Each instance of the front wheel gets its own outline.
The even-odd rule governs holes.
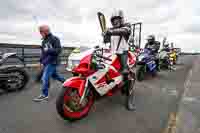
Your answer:
[[[7,76],[9,77],[6,83],[5,84],[3,89],[10,92],[12,91],[23,90],[21,89],[25,88],[26,84],[28,83],[29,77],[27,73],[24,69],[18,68],[17,69],[9,70],[6,72],[4,73],[9,75]]]
[[[56,108],[59,115],[65,120],[73,121],[78,120],[83,118],[87,115],[91,108],[94,102],[94,95],[92,91],[89,92],[88,96],[86,96],[82,102],[81,104],[80,101],[81,98],[79,94],[77,89],[71,88],[63,88],[62,92],[60,94],[57,99],[56,104]]]

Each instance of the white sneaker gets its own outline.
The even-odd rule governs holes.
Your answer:
[[[37,102],[40,102],[44,100],[48,100],[48,96],[41,95],[36,98],[32,100],[34,101]]]

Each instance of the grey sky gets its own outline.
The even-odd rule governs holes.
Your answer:
[[[198,6],[200,3],[198,0],[81,0],[33,0],[7,0],[1,2],[0,9],[0,38],[1,42],[25,43],[30,44],[40,44],[40,37],[37,31],[37,26],[41,24],[49,24],[51,27],[53,32],[61,38],[63,44],[76,45],[92,45],[97,43],[101,43],[101,35],[96,15],[99,10],[106,14],[108,24],[109,22],[109,17],[114,9],[120,8],[124,10],[127,20],[134,23],[139,21],[143,22],[143,32],[142,30],[143,39],[142,43],[145,43],[145,37],[149,34],[155,34],[160,41],[163,36],[167,36],[170,41],[174,41],[178,47],[182,47],[185,51],[200,50],[200,45],[198,45],[200,38],[199,31],[200,33],[200,9]]]

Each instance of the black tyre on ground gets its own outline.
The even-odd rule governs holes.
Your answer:
[[[89,112],[94,102],[94,95],[92,91],[90,91],[88,96],[85,99],[85,105],[79,105],[80,97],[78,93],[77,89],[71,88],[63,88],[60,94],[57,98],[56,105],[57,112],[60,116],[62,119],[67,120],[73,122],[73,121],[81,119],[88,115]],[[78,103],[75,103],[76,102]]]
[[[9,92],[16,91],[24,89],[29,80],[29,77],[26,71],[22,68],[14,68],[16,69],[12,69],[5,72],[5,74],[14,75],[2,86],[5,86],[1,89],[5,89],[4,90]]]

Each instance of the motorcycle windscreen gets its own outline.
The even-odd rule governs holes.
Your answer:
[[[147,63],[147,66],[150,71],[152,71],[156,68],[156,64],[155,61],[151,61]]]

